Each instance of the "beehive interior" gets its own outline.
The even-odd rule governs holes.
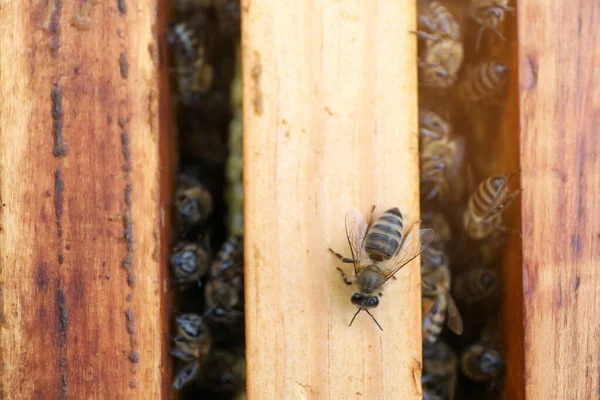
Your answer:
[[[439,84],[426,74],[433,67],[422,61],[431,62],[436,56],[431,54],[433,45],[440,42],[420,38],[419,56],[422,63],[419,74],[420,83],[421,137],[421,209],[422,217],[431,212],[445,214],[452,226],[452,239],[443,247],[450,261],[451,289],[463,321],[463,332],[459,336],[445,326],[436,344],[424,344],[423,390],[425,398],[522,398],[524,389],[523,376],[523,348],[520,213],[520,199],[518,195],[502,214],[501,225],[508,228],[495,238],[474,240],[465,233],[463,217],[469,198],[482,182],[492,176],[506,176],[510,193],[520,188],[519,165],[519,145],[516,5],[499,2],[456,1],[446,2],[420,1],[418,5],[419,29],[426,29],[425,19],[433,20],[432,14],[441,13],[443,6],[450,14],[441,18],[454,18],[460,28],[460,43],[465,51],[462,64],[456,73],[456,81]],[[486,100],[474,103],[463,100],[461,89],[471,70],[485,62],[498,62],[508,67],[509,79],[502,89]],[[423,135],[428,122],[424,120],[426,109],[438,112],[451,126],[452,142],[459,143],[464,137],[464,159],[454,164],[441,158],[432,160],[431,145]],[[494,347],[502,356],[503,364],[498,375],[482,382],[477,382],[468,377],[460,361],[475,353],[476,347],[469,347],[484,339],[490,340],[484,345]],[[495,271],[496,287],[491,294],[476,302],[467,298],[469,293],[480,291],[484,285],[465,284],[467,273],[482,267]],[[498,33],[489,28],[482,32],[479,50],[477,44],[480,26],[472,17],[471,11],[484,11],[488,8],[488,15],[503,14],[504,20],[498,24]],[[447,199],[436,195],[432,201],[427,196],[432,193],[431,176],[436,174],[440,165],[451,172],[441,179],[450,182]],[[432,275],[430,267],[437,259],[422,257],[422,276]],[[430,318],[427,314],[433,297],[423,295],[424,318]],[[482,365],[484,357],[472,357],[473,362]],[[488,273],[480,275],[479,283],[490,277]],[[444,56],[448,57],[451,51],[441,52],[442,67]],[[483,7],[478,10],[473,7],[478,4]],[[446,69],[451,73],[452,65]],[[455,380],[454,390],[451,382]]]
[[[171,331],[174,366],[173,388],[180,398],[240,399],[245,397],[245,360],[243,304],[243,239],[241,153],[241,64],[239,48],[240,22],[240,3],[235,0],[180,0],[171,2],[171,22],[164,37],[169,46],[172,95],[178,146],[177,172],[173,216],[172,240],[169,257],[174,297]]]
[[[519,143],[517,75],[516,20],[514,13],[504,11],[505,18],[498,26],[498,32],[487,28],[481,37],[480,50],[476,50],[480,25],[469,17],[469,0],[443,2],[460,26],[460,42],[464,50],[464,58],[456,74],[457,80],[449,89],[440,89],[426,83],[420,86],[420,110],[434,110],[450,123],[453,138],[459,138],[457,154],[463,153],[464,158],[457,173],[450,171],[448,198],[440,200],[438,192],[431,200],[426,197],[432,191],[430,170],[421,169],[422,216],[429,212],[444,213],[452,227],[452,240],[445,246],[450,262],[452,282],[462,273],[484,266],[494,271],[498,285],[491,295],[470,306],[452,288],[463,322],[463,333],[459,337],[444,327],[439,340],[449,345],[456,357],[456,364],[449,374],[455,374],[457,385],[454,394],[445,393],[438,397],[428,385],[439,384],[427,368],[424,372],[424,398],[520,398],[523,392],[523,348],[520,219],[519,196],[503,213],[502,225],[510,231],[492,241],[474,241],[464,234],[462,219],[467,199],[480,183],[490,176],[515,174],[508,182],[511,191],[519,188]],[[175,356],[175,380],[182,380],[180,398],[241,398],[245,396],[244,365],[243,292],[239,275],[220,277],[216,270],[220,265],[216,253],[232,237],[241,237],[243,232],[241,167],[241,62],[239,50],[240,20],[240,3],[234,0],[179,0],[172,2],[172,22],[167,35],[170,44],[173,97],[178,144],[178,178],[192,179],[210,193],[212,200],[211,214],[190,226],[174,225],[172,255],[185,243],[199,246],[208,251],[213,268],[202,268],[199,261],[192,273],[181,274],[182,263],[174,259],[170,268],[186,278],[174,284],[176,295],[172,329],[174,338],[182,324],[177,318],[188,313],[198,314],[209,333],[202,333],[204,339],[191,340],[191,354]],[[509,80],[503,89],[486,101],[466,106],[459,101],[457,88],[465,78],[469,69],[485,61],[496,61],[508,66]],[[500,375],[485,382],[476,383],[465,377],[459,364],[464,349],[481,339],[486,332],[504,360]],[[215,316],[215,302],[206,298],[206,289],[213,290],[212,281],[219,281],[227,299],[237,298],[227,304],[216,301],[219,317]],[[482,249],[490,244],[501,244],[487,261]],[[426,60],[427,39],[420,38],[419,59]],[[421,17],[434,2],[421,0],[417,5]],[[193,368],[201,357],[212,367],[198,370]],[[227,264],[225,269],[243,270],[239,254],[234,266]],[[439,347],[433,352],[424,349],[425,358],[439,357]],[[424,80],[426,66],[421,65],[419,79]],[[487,7],[501,7],[494,3],[480,1]],[[424,307],[431,304],[431,299],[425,296]],[[175,209],[174,221],[178,220],[179,209]]]

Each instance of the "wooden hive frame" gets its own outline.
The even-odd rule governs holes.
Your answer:
[[[77,398],[169,398],[171,372],[166,343],[168,296],[164,291],[172,166],[165,65],[157,41],[166,20],[155,1],[73,2],[50,0],[47,5],[0,1],[0,301],[3,326],[0,330],[0,398],[30,398],[48,393]],[[347,254],[342,217],[347,208],[357,205],[365,214],[374,202],[380,209],[397,204],[410,218],[418,215],[416,42],[407,32],[414,28],[415,4],[411,1],[376,0],[369,2],[242,1],[243,22],[246,225],[248,398],[420,398],[420,321],[418,260],[405,268],[390,285],[376,314],[384,333],[362,314],[351,329],[346,326],[353,310],[327,246]],[[600,58],[594,21],[600,20],[600,7],[594,3],[548,5],[544,0],[520,0],[517,4],[519,40],[510,53],[517,72],[510,91],[514,108],[507,110],[504,149],[520,149],[523,240],[511,239],[514,252],[523,247],[522,260],[508,258],[505,274],[504,338],[507,357],[507,399],[587,399],[597,396],[600,372],[598,364],[598,274],[600,221],[594,206],[600,190],[597,127],[600,98],[592,89],[600,79]]]

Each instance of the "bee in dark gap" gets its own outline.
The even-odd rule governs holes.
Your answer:
[[[182,314],[177,319],[177,335],[173,338],[174,346],[170,353],[175,357],[183,362],[183,366],[178,371],[173,385],[176,390],[180,390],[185,385],[197,379],[208,354],[212,346],[212,337],[210,331],[203,321],[203,318],[192,314]]]
[[[488,178],[481,183],[470,197],[466,208],[463,215],[463,226],[468,235],[473,239],[478,240],[486,239],[497,231],[507,232],[509,230],[502,226],[502,214],[506,208],[516,197],[521,191],[520,189],[509,193],[508,181],[515,174],[510,174],[506,176],[493,176]]]
[[[173,281],[183,286],[190,284],[197,283],[201,287],[201,278],[205,276],[208,272],[210,264],[210,254],[208,249],[198,243],[184,241],[177,244],[173,249],[170,258],[170,263],[173,274]]]
[[[497,62],[482,62],[474,66],[468,68],[464,78],[457,84],[457,92],[459,97],[465,104],[474,103],[478,103],[490,99],[504,88],[509,79],[509,69],[505,64]]]
[[[501,356],[485,339],[481,341],[473,344],[465,349],[461,356],[460,364],[463,375],[474,381],[480,382],[488,381],[498,376],[502,369],[505,363]]]
[[[423,398],[440,400],[453,399],[456,391],[458,376],[458,362],[457,357],[450,347],[441,340],[433,344],[427,344],[423,346],[423,367],[422,376]]]
[[[423,337],[425,341],[431,343],[436,342],[442,330],[445,321],[449,328],[458,335],[462,334],[463,328],[463,322],[458,309],[450,293],[449,283],[447,287],[443,281],[437,279],[440,275],[429,274],[422,277],[422,294],[423,298],[435,299],[430,309],[426,309],[431,303],[423,299]]]
[[[191,178],[185,176],[181,176],[180,183],[176,192],[174,205],[176,210],[175,215],[177,222],[181,228],[185,230],[193,227],[201,222],[205,221],[211,214],[213,210],[213,201],[211,193],[201,184],[197,181]]]
[[[457,80],[459,71],[463,61],[464,51],[462,42],[448,39],[440,39],[424,49],[423,56],[419,61],[419,84],[427,87],[439,89],[449,89]]]
[[[418,22],[418,28],[420,29],[416,34],[432,43],[441,39],[449,39],[455,41],[461,41],[461,34],[460,25],[454,16],[446,6],[436,1],[431,1],[424,9],[419,9]]]
[[[470,269],[461,273],[454,279],[453,290],[456,299],[461,301],[465,304],[472,305],[491,295],[497,286],[498,282],[496,274],[491,268],[481,267],[480,268]]]
[[[338,267],[344,282],[348,285],[356,284],[358,291],[351,296],[351,301],[358,309],[351,321],[350,326],[359,311],[366,311],[382,331],[381,327],[369,310],[378,306],[384,284],[397,272],[420,254],[432,241],[434,237],[433,229],[414,229],[419,221],[413,222],[405,232],[404,225],[404,219],[399,209],[395,207],[387,210],[373,222],[373,215],[375,206],[373,206],[368,224],[358,210],[352,209],[346,214],[345,222],[347,239],[351,250],[352,258],[346,258],[329,248],[329,251],[344,263],[352,263],[354,267],[355,282],[350,281],[344,271]]]
[[[476,51],[479,51],[480,47],[481,39],[483,32],[487,29],[491,30],[497,34],[502,40],[506,40],[497,27],[504,21],[507,12],[514,14],[514,8],[509,6],[509,0],[470,0],[470,5],[468,8],[468,14],[474,21],[481,25],[477,35],[476,44]]]

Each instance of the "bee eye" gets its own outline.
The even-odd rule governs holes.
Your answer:
[[[351,298],[351,302],[354,304],[358,304],[362,299],[362,296],[358,293],[354,293]]]
[[[370,306],[375,307],[377,306],[379,302],[377,297],[373,296],[368,299],[368,302]]]

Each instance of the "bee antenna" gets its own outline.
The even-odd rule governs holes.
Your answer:
[[[354,315],[349,325],[349,327],[351,326],[358,313],[364,309],[360,309],[360,307]]]
[[[375,318],[368,310],[369,309],[365,309],[365,310],[371,317],[376,324],[379,328],[382,332],[383,330],[381,326]]]

